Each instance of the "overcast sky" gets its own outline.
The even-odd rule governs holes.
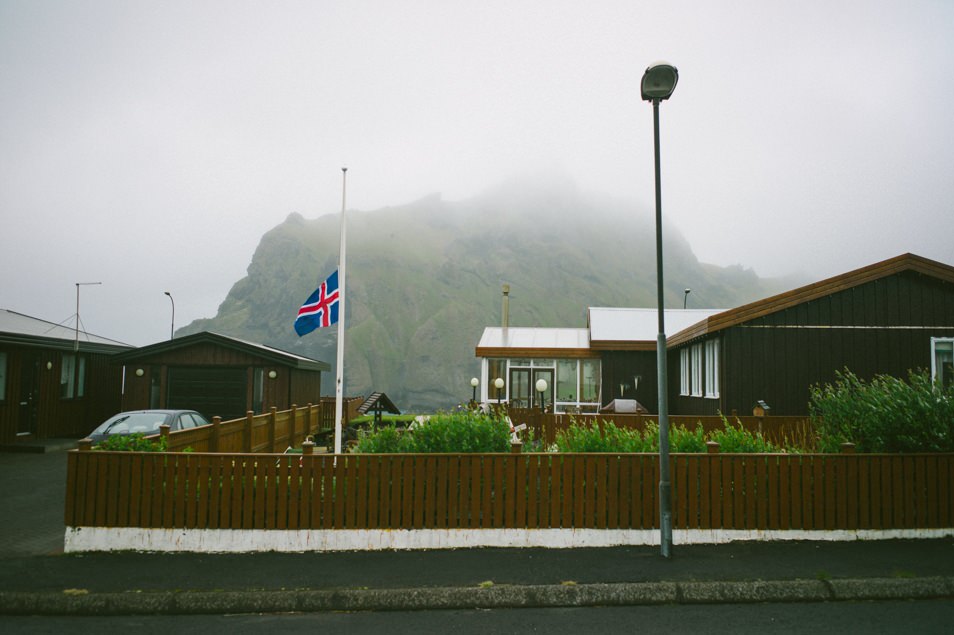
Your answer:
[[[341,210],[340,166],[348,165],[348,208],[367,210],[406,203],[436,191],[452,201],[467,198],[523,172],[555,169],[584,189],[618,195],[650,210],[653,204],[652,107],[640,101],[639,80],[649,63],[665,59],[680,69],[678,89],[661,110],[664,215],[687,237],[700,260],[721,265],[741,264],[764,276],[799,272],[819,279],[909,251],[954,265],[954,3],[948,0],[612,1],[499,0],[245,2],[0,0],[0,307],[72,326],[77,282],[103,282],[80,288],[80,314],[87,331],[140,346],[168,338],[173,294],[176,326],[212,315],[248,265],[260,236],[294,211],[311,218]]]

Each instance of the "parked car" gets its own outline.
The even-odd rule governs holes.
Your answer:
[[[88,436],[95,443],[102,441],[107,437],[113,435],[127,435],[137,433],[141,433],[146,436],[160,433],[160,425],[169,425],[171,432],[198,427],[210,423],[203,415],[193,410],[154,409],[123,412],[112,416],[92,431]]]

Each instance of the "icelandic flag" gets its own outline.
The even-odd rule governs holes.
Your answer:
[[[318,328],[327,327],[337,323],[339,318],[339,302],[338,273],[336,269],[308,298],[299,310],[293,327],[300,337]]]

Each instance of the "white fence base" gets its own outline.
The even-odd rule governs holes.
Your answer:
[[[486,547],[523,548],[577,548],[659,544],[659,530],[539,529],[443,529],[395,530],[253,530],[66,527],[64,552],[126,551],[230,553],[395,550],[451,549]],[[871,530],[673,530],[673,545],[718,544],[739,541],[840,541],[953,537],[954,528],[935,529]]]

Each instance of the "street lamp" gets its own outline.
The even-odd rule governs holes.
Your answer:
[[[684,309],[688,308],[687,307],[687,300],[688,296],[691,292],[691,288],[686,288],[684,291]]]
[[[501,396],[500,393],[504,386],[504,381],[502,377],[497,377],[494,381],[494,385],[497,391],[497,398],[498,406],[501,400]]]
[[[174,328],[175,306],[173,298],[170,292],[166,291],[163,293],[168,296],[172,304],[172,313],[170,331],[170,341],[174,336]]]
[[[544,394],[547,389],[547,384],[546,380],[542,379],[538,379],[535,385],[537,392],[538,390],[541,409],[541,413],[545,412],[545,405]]]
[[[476,390],[479,384],[479,379],[475,377],[470,380],[473,391],[472,402],[476,403]]]
[[[673,92],[678,80],[678,70],[669,64],[659,62],[646,69],[641,82],[642,100],[651,101],[653,106],[656,216],[657,304],[658,324],[657,347],[657,364],[660,471],[659,493],[660,511],[660,538],[661,556],[671,558],[672,537],[671,498],[671,488],[669,462],[669,424],[667,394],[666,343],[664,314],[662,224],[659,129],[659,103],[669,98]]]

